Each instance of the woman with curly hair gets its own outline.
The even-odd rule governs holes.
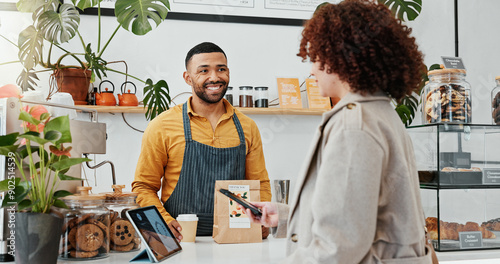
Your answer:
[[[410,93],[420,84],[423,59],[409,28],[393,17],[388,8],[374,1],[346,0],[338,4],[327,4],[318,9],[305,26],[298,56],[313,63],[311,72],[316,78],[321,94],[326,97],[337,97],[341,98],[334,108],[324,114],[305,165],[296,182],[295,191],[290,206],[273,203],[253,203],[262,209],[262,217],[256,217],[247,211],[254,221],[271,228],[274,237],[287,237],[287,257],[284,263],[413,263],[431,263],[431,257],[426,246],[424,230],[425,221],[421,203],[418,177],[412,142],[390,101],[394,99],[398,100]]]

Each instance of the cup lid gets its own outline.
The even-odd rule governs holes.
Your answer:
[[[196,214],[179,214],[176,219],[178,221],[198,221],[198,218]]]

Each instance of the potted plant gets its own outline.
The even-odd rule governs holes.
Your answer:
[[[4,192],[2,207],[15,208],[19,212],[15,214],[15,232],[16,258],[19,263],[34,263],[39,260],[45,263],[55,263],[57,259],[59,243],[54,243],[60,239],[63,219],[50,214],[53,207],[66,207],[65,203],[59,198],[72,194],[66,190],[57,190],[60,180],[82,180],[65,174],[72,166],[91,160],[84,158],[71,158],[69,152],[71,148],[68,144],[72,142],[68,115],[52,118],[43,106],[22,107],[21,103],[19,119],[22,123],[23,132],[0,136],[0,155],[6,156],[6,179],[0,182],[0,192]],[[8,85],[0,88],[0,97],[21,97],[16,93],[18,88],[13,85]],[[17,172],[21,177],[14,177]]]
[[[68,76],[73,75],[84,82],[82,86],[84,90],[80,95],[87,96],[89,83],[107,76],[108,71],[119,73],[137,80],[145,84],[144,89],[145,98],[144,105],[149,107],[145,117],[151,118],[156,115],[157,109],[161,111],[168,107],[170,101],[168,84],[163,79],[155,83],[151,79],[143,80],[133,75],[110,68],[108,62],[102,57],[104,52],[119,29],[123,28],[130,31],[136,35],[144,35],[153,29],[151,24],[154,22],[157,26],[165,19],[170,8],[169,0],[117,0],[115,6],[115,16],[118,22],[118,26],[109,37],[103,46],[101,42],[101,0],[75,0],[67,1],[51,0],[43,1],[19,0],[16,5],[19,11],[32,13],[33,23],[19,34],[18,44],[12,43],[19,48],[19,61],[24,67],[16,82],[24,91],[33,90],[38,80],[37,73],[44,71],[53,71],[53,75],[61,91],[68,91],[60,86],[71,82]],[[78,10],[84,11],[90,8],[97,8],[97,14],[98,25],[97,36],[98,42],[93,44],[85,42],[79,30],[80,24],[80,15]],[[64,48],[62,44],[71,40],[81,42],[81,50],[71,51]],[[64,65],[62,60],[68,57],[77,61],[77,65]],[[62,55],[57,58],[52,58],[54,48],[62,51]],[[49,45],[47,53],[42,52],[45,45]],[[86,99],[81,97],[74,100],[80,102]]]

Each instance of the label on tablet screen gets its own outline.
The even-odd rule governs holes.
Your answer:
[[[231,199],[229,199],[229,228],[251,228],[250,220],[244,211],[244,207],[239,204]],[[250,190],[249,185],[229,185],[228,190],[232,192],[236,195],[250,202]]]

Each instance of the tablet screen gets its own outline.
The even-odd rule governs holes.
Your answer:
[[[168,226],[155,206],[149,206],[141,208],[126,211],[127,212],[136,229],[141,235],[143,239],[155,257],[158,262],[181,250],[181,247],[171,232]]]

